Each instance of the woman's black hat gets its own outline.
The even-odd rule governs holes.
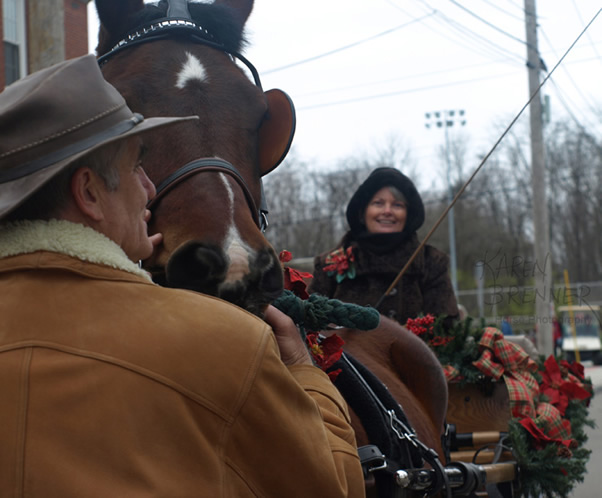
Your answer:
[[[359,187],[353,195],[347,206],[346,215],[351,232],[357,236],[366,230],[363,220],[363,216],[365,209],[375,193],[384,187],[389,186],[395,187],[406,197],[408,214],[403,233],[410,234],[415,232],[421,227],[424,222],[425,216],[424,206],[421,197],[412,181],[406,176],[395,168],[385,167],[375,169]]]

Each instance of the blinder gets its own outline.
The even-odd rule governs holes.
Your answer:
[[[224,52],[243,63],[251,72],[256,86],[263,90],[257,69],[240,53],[229,50],[216,39],[209,31],[192,20],[188,7],[188,0],[168,0],[167,17],[153,22],[130,33],[105,54],[98,58],[98,63],[101,67],[117,53],[129,47],[153,41],[162,40],[172,36],[186,36],[197,42]],[[258,130],[258,160],[261,176],[273,171],[283,160],[290,149],[296,128],[296,117],[293,102],[286,93],[278,89],[272,89],[264,93],[268,107]],[[267,205],[261,183],[261,204],[259,210],[254,210],[254,218],[263,233],[267,227]],[[191,171],[198,172],[209,169],[204,166],[200,168],[190,168],[190,162],[163,181],[162,185],[173,177],[177,178],[177,182],[190,176]],[[229,174],[242,186],[249,205],[254,207],[254,201],[249,202],[249,191],[240,174],[233,165],[220,170]],[[168,182],[161,191],[168,191],[171,187]],[[202,162],[202,158],[192,163]]]

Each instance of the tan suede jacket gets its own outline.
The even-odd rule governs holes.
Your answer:
[[[312,366],[286,367],[280,360],[274,336],[265,322],[224,301],[196,293],[157,287],[109,241],[93,231],[64,222],[39,223],[0,231],[0,497],[86,497],[211,497],[363,497],[363,479],[345,403],[324,373]]]

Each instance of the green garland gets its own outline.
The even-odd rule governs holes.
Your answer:
[[[405,326],[424,341],[434,352],[442,365],[452,367],[458,372],[457,381],[460,385],[481,383],[487,379],[472,363],[480,357],[479,343],[485,327],[485,321],[480,319],[480,325],[475,325],[475,321],[472,317],[468,317],[463,321],[458,321],[448,328],[444,328],[445,314],[435,319],[425,320],[426,317],[420,317],[415,320],[408,320]]]
[[[591,451],[583,446],[587,441],[585,426],[595,427],[595,423],[588,416],[588,403],[571,399],[564,416],[571,424],[572,437],[577,443],[577,447],[571,450],[571,457],[560,455],[556,444],[550,444],[541,449],[536,449],[530,433],[515,418],[509,421],[509,443],[519,468],[517,495],[523,497],[567,498],[577,483],[583,481]],[[406,326],[427,343],[435,353],[444,368],[453,367],[457,372],[457,383],[462,384],[476,384],[485,387],[491,384],[491,379],[487,378],[473,364],[480,356],[479,343],[486,325],[483,319],[477,325],[472,317],[456,322],[452,327],[445,329],[443,325],[444,315],[433,321],[431,326],[424,326],[424,322],[410,320]],[[542,372],[545,358],[541,356],[536,362]],[[536,372],[535,376],[538,382],[542,381],[541,375]],[[589,385],[592,392],[590,379],[586,379],[584,383]],[[541,395],[539,401],[546,401],[545,396]]]
[[[593,421],[587,418],[587,407],[582,403],[571,400],[565,417],[571,422],[573,438],[579,443],[578,448],[572,450],[572,456],[569,458],[558,455],[557,446],[552,444],[538,450],[532,447],[528,432],[514,419],[509,422],[509,438],[511,447],[519,467],[519,496],[526,497],[567,498],[577,483],[583,481],[591,451],[583,446],[588,439],[584,429],[585,425],[593,427]]]

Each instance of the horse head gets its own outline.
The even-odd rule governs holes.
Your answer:
[[[97,52],[104,77],[119,90],[131,109],[146,116],[178,116],[197,115],[200,120],[154,133],[146,141],[145,170],[157,186],[158,195],[148,207],[154,212],[148,231],[163,233],[163,242],[144,266],[161,285],[191,289],[221,297],[257,314],[282,291],[282,272],[277,256],[263,234],[267,216],[261,178],[280,163],[288,151],[294,132],[294,109],[288,96],[280,90],[263,91],[257,71],[239,52],[244,44],[243,30],[253,5],[253,0],[216,0],[213,4],[189,3],[184,0],[162,0],[156,4],[144,4],[143,0],[95,0],[101,26]]]

